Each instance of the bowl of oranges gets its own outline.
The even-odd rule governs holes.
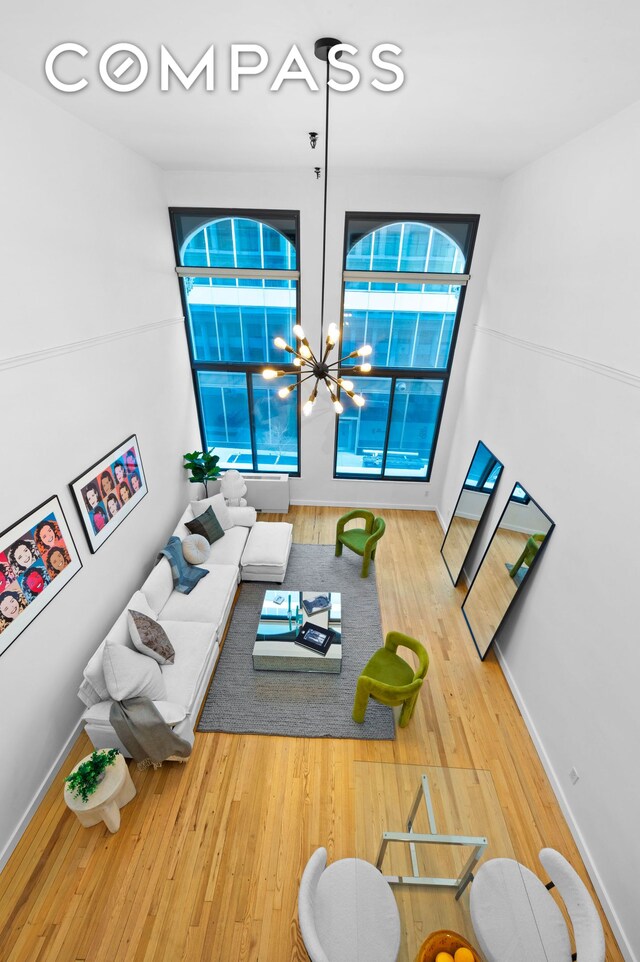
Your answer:
[[[481,962],[475,950],[464,937],[454,932],[446,930],[440,930],[430,934],[423,943],[416,958],[416,962]]]

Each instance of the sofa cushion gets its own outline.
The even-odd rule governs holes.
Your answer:
[[[145,594],[141,590],[137,590],[132,596],[127,606],[127,610],[135,610],[153,619],[157,619],[157,610],[152,609]]]
[[[209,569],[212,565],[232,565],[239,567],[242,554],[250,529],[246,527],[235,526],[227,531],[224,538],[210,546],[210,551],[209,558],[202,566]]]
[[[163,666],[162,671],[163,680],[166,688],[166,699],[172,702],[183,704],[190,710],[209,665],[215,627],[209,623],[204,623],[177,621],[163,621],[162,624],[176,652],[174,664]]]
[[[223,616],[230,592],[234,592],[237,584],[237,567],[230,565],[210,565],[206,569],[211,573],[209,577],[202,579],[195,587],[188,596],[173,592],[159,615],[159,622],[172,621],[197,622],[210,624],[215,629]]]
[[[255,507],[239,507],[229,506],[228,508],[229,514],[234,525],[239,526],[251,527],[256,523],[257,517],[257,513]]]
[[[197,516],[193,520],[186,523],[186,527],[194,534],[202,535],[211,544],[224,537],[225,533],[212,508],[208,507],[205,512]]]
[[[183,513],[172,534],[183,540],[191,534],[189,530],[186,526],[186,522],[193,520],[194,514],[189,504]]]
[[[285,576],[292,540],[292,524],[285,522],[257,522],[251,529],[241,560],[243,580],[276,581],[282,582]]]
[[[97,726],[101,725],[112,729],[110,721],[110,711],[112,699],[101,701],[87,709],[82,716],[83,721],[92,725]],[[170,702],[166,700],[155,700],[154,704],[166,723],[170,725],[177,724],[186,718],[188,713],[186,707],[179,703]]]
[[[142,591],[145,596],[150,607],[156,614],[160,612],[166,603],[173,590],[173,581],[170,564],[163,556],[153,569],[142,586]]]
[[[149,656],[160,665],[174,662],[175,653],[170,641],[161,625],[155,620],[147,615],[130,608],[128,612],[128,622],[130,634],[135,647],[141,654]]]
[[[182,541],[183,558],[190,564],[195,565],[199,565],[206,562],[210,555],[211,545],[207,538],[202,535],[197,534],[191,534]]]
[[[109,694],[107,689],[103,666],[103,657],[105,642],[103,641],[91,657],[84,670],[83,675],[83,681],[78,692],[79,696],[84,703],[89,706],[109,698]]]
[[[111,642],[107,639],[105,643],[103,658],[104,673],[108,692],[111,698],[118,701],[138,695],[147,697],[153,700],[166,700],[166,688],[159,665],[152,659],[121,645]]]
[[[202,515],[210,506],[224,531],[232,528],[234,523],[230,514],[229,509],[222,494],[216,494],[215,496],[198,501],[191,502],[190,505],[195,519],[200,515]]]

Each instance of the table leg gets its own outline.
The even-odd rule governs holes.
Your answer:
[[[112,801],[104,806],[102,813],[102,817],[105,824],[111,833],[117,833],[120,827],[120,810],[116,801]]]

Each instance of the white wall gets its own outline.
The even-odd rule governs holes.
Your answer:
[[[640,862],[640,835],[637,831],[640,781],[638,764],[640,649],[635,599],[638,577],[638,425],[640,421],[640,291],[632,273],[639,247],[640,104],[635,106],[508,179],[502,191],[498,230],[443,494],[442,513],[447,522],[476,442],[481,436],[506,467],[476,559],[481,555],[515,479],[520,480],[558,525],[498,644],[503,664],[589,865],[629,960],[640,945],[640,916],[637,910],[637,867]],[[575,766],[581,779],[572,786],[568,772]]]
[[[0,860],[15,841],[24,816],[75,728],[84,707],[76,696],[84,664],[145,574],[188,496],[179,455],[197,442],[197,427],[168,222],[157,168],[0,74],[3,144],[0,161],[2,204],[0,312],[0,405],[4,424],[0,472],[0,531],[55,493],[60,499],[84,567],[0,658],[2,804],[0,808]],[[131,433],[137,433],[150,492],[96,555],[90,555],[67,484]]]
[[[333,480],[335,416],[326,392],[320,392],[312,415],[302,421],[302,477],[291,481],[291,499],[297,503],[428,508],[438,504],[442,480],[474,326],[477,318],[491,243],[494,206],[499,187],[496,180],[416,176],[381,172],[377,175],[334,171],[330,164],[328,191],[328,209],[325,324],[339,320],[345,211],[417,212],[434,213],[479,213],[480,223],[449,391],[430,483]],[[167,172],[164,176],[167,206],[183,206],[294,209],[301,211],[301,321],[313,345],[319,344],[322,235],[323,182],[314,178],[312,156],[308,170],[298,173]]]

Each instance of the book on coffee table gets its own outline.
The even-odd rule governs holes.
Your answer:
[[[331,606],[331,599],[330,594],[319,594],[318,596],[303,599],[302,603],[307,615],[311,616],[320,612],[328,610]]]
[[[326,654],[334,640],[335,636],[333,629],[327,629],[319,625],[308,622],[306,622],[301,628],[294,643],[324,656]]]

